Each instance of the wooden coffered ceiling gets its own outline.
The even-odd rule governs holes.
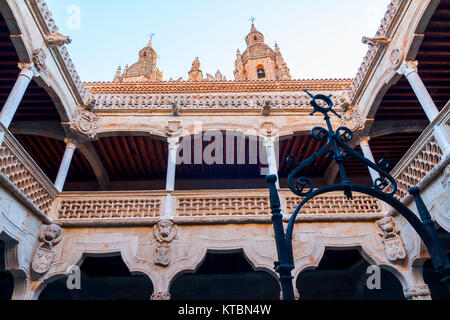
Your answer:
[[[431,95],[438,109],[441,110],[450,99],[450,0],[442,0],[433,15],[425,31],[423,40],[416,58],[419,63],[418,68],[420,76]],[[410,85],[404,76],[399,81],[388,90],[381,103],[375,117],[375,121],[410,120],[427,120],[426,116]]]

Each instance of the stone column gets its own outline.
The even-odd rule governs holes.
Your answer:
[[[177,154],[179,147],[179,137],[170,137],[172,138],[168,138],[169,147],[167,166],[166,188],[166,191],[174,191],[175,179],[176,162],[177,158]]]
[[[166,191],[174,191],[175,189],[176,164],[177,159],[177,155],[179,147],[180,137],[171,137],[167,139],[169,144],[168,149],[169,149],[168,154],[167,168],[166,187]],[[173,207],[172,194],[168,193],[165,200],[164,213],[163,219],[173,219],[172,211]]]
[[[360,139],[360,146],[362,150],[364,157],[371,161],[374,163],[376,163],[369,145],[370,137],[364,137]],[[368,168],[373,182],[377,181],[375,180],[379,178],[380,178],[380,174],[375,170],[369,167]]]
[[[66,147],[64,155],[62,161],[60,165],[59,171],[56,179],[55,184],[56,189],[61,193],[64,187],[64,186],[74,153],[77,147],[77,145],[75,141],[71,139],[65,139]]]
[[[24,64],[20,63],[19,67],[21,71],[16,81],[14,86],[7,99],[0,114],[0,122],[7,128],[9,127],[22,99],[29,84],[34,77],[37,76],[37,72],[32,63],[28,63]]]
[[[433,100],[421,79],[418,73],[418,61],[404,61],[400,67],[397,72],[401,74],[405,75],[417,97],[420,103],[430,122],[433,122],[435,118],[439,115],[439,111],[435,104]],[[437,142],[445,155],[450,153],[450,135],[446,126],[439,126],[434,126],[435,136]]]
[[[422,81],[418,73],[418,61],[404,61],[400,67],[398,73],[405,75],[417,97],[422,107],[430,121],[431,122],[438,116],[439,112],[430,95],[428,91]]]
[[[273,137],[266,137],[264,140],[264,145],[266,153],[268,166],[269,170],[269,174],[277,175],[277,179],[278,177],[278,166],[276,154],[275,150],[275,146],[274,141],[275,143],[275,138]],[[276,184],[277,189],[280,189],[279,183],[279,179],[278,178]]]

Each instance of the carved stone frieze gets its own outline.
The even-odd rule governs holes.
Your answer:
[[[34,256],[32,263],[32,269],[38,276],[45,274],[50,268],[54,259],[55,255],[53,250],[54,246],[58,244],[62,239],[64,233],[63,229],[59,226],[55,224],[47,225],[42,227],[38,238],[40,243],[40,244]]]
[[[307,111],[311,110],[310,99],[305,93],[287,93],[283,92],[263,94],[259,93],[247,93],[212,93],[195,95],[191,94],[143,94],[133,93],[121,94],[99,93],[92,94],[95,101],[95,109],[100,111],[107,110],[164,110],[171,111],[175,115],[184,110],[206,110],[213,109],[248,110],[261,111],[264,115],[274,111],[291,110],[303,110]],[[349,104],[348,99],[343,93],[337,93],[333,95],[332,100],[337,111],[341,110],[345,111]]]
[[[402,240],[400,236],[400,232],[397,228],[395,223],[392,217],[385,217],[377,222],[378,227],[383,231],[379,235],[383,238],[383,242],[385,247],[385,252],[386,256],[389,261],[393,262],[404,259],[406,256],[406,251]]]

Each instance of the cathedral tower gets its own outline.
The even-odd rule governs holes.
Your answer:
[[[234,75],[236,81],[272,80],[291,80],[290,72],[285,62],[277,45],[275,45],[275,51],[265,44],[263,34],[257,30],[253,23],[252,24],[250,32],[246,38],[247,48],[242,55],[241,55],[238,49],[235,65]]]
[[[144,82],[159,81],[163,81],[163,73],[158,69],[156,65],[157,59],[157,55],[155,51],[152,47],[152,41],[150,40],[148,44],[145,48],[141,49],[139,53],[139,58],[138,62],[129,67],[127,65],[121,74],[120,66],[117,71],[113,82]]]

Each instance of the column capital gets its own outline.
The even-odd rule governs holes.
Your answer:
[[[416,60],[412,61],[403,61],[403,62],[397,71],[397,73],[407,76],[412,73],[417,73],[418,71],[418,61]]]
[[[166,139],[169,145],[169,150],[173,149],[177,150],[179,146],[180,141],[180,137],[170,137]]]
[[[20,63],[22,62],[18,63],[18,68],[21,70],[20,75],[25,76],[31,80],[35,77],[39,76],[39,73],[35,67],[33,63]]]
[[[359,144],[362,145],[360,144],[365,145],[369,145],[369,140],[370,142],[371,138],[370,136],[363,136],[365,137],[360,137]]]
[[[70,138],[65,138],[64,141],[66,145],[66,148],[74,149],[74,150],[78,148],[79,146],[79,144],[78,140]]]

